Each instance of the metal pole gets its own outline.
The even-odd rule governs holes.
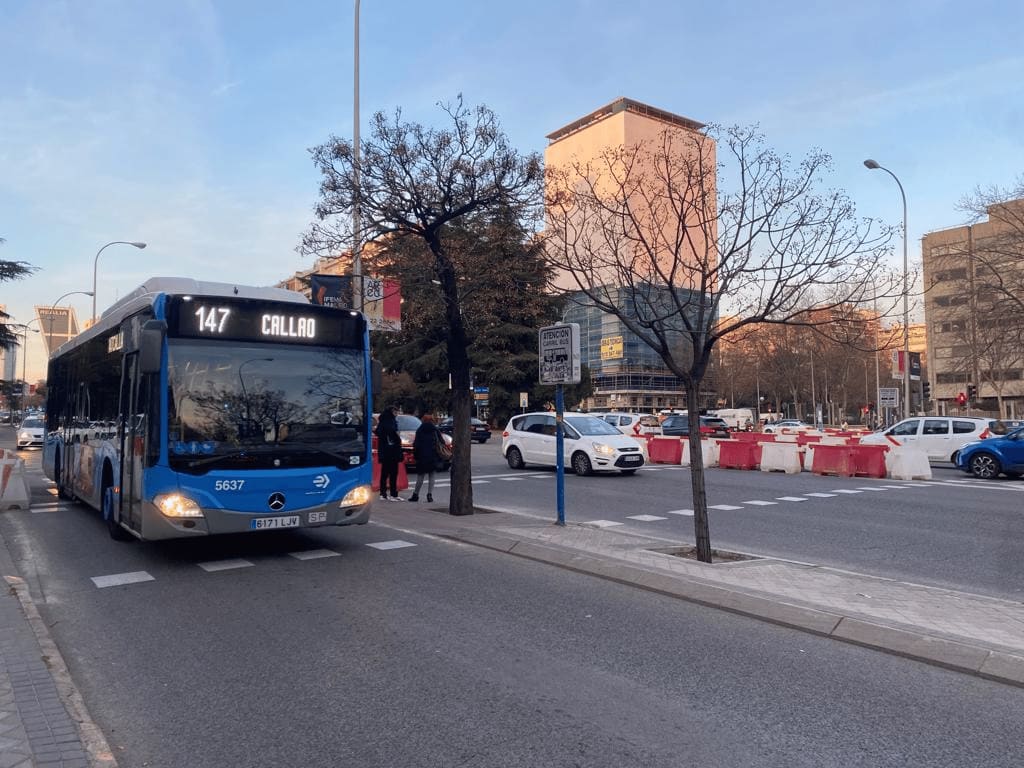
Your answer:
[[[352,267],[356,309],[362,313],[364,306],[364,296],[362,278],[360,201],[361,193],[360,166],[360,85],[359,58],[360,0],[354,0],[354,76],[353,95],[354,99],[353,110],[353,170],[354,194],[352,220],[353,232],[353,256]]]
[[[103,250],[112,245],[117,244],[126,244],[141,249],[145,248],[147,243],[139,241],[113,241],[104,245],[98,250],[94,259],[94,267],[92,293],[92,308],[90,322],[95,324],[96,316],[96,305],[97,275],[98,259]]]
[[[565,472],[563,451],[564,447],[563,417],[564,405],[563,386],[559,383],[556,387],[556,493],[557,525],[565,526],[564,481]]]

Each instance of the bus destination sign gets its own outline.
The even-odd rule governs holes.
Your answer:
[[[221,297],[175,297],[170,313],[172,334],[181,337],[244,341],[256,341],[314,345],[345,346],[357,345],[362,337],[362,322],[358,315],[346,310],[331,309],[309,305],[246,299],[228,299]]]

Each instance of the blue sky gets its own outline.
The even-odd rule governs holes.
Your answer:
[[[956,202],[978,184],[1006,186],[1024,171],[1024,6],[1016,2],[859,2],[725,0],[717,3],[589,0],[522,0],[511,4],[475,0],[361,1],[361,105],[364,133],[372,111],[401,108],[408,119],[440,125],[436,103],[462,93],[469,104],[486,103],[496,111],[513,143],[523,151],[544,151],[545,134],[622,95],[704,122],[759,124],[771,145],[798,158],[815,146],[832,153],[836,165],[828,185],[845,189],[857,203],[859,214],[900,222],[899,192],[888,175],[862,167],[871,156],[900,176],[908,197],[911,261],[919,259],[921,234],[965,221]],[[100,246],[112,240],[145,240],[149,248],[110,247],[100,257],[98,303],[101,308],[157,273],[269,285],[312,263],[294,251],[316,200],[318,178],[306,151],[332,134],[352,136],[352,0],[280,2],[191,0],[0,0],[0,229],[3,259],[29,261],[41,270],[28,280],[0,285],[0,301],[22,323],[67,291],[91,289],[93,257]],[[30,380],[44,376],[43,347],[32,337],[27,361]],[[71,297],[81,319],[89,316],[89,298]]]

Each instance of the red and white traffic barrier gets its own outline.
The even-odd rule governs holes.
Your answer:
[[[0,510],[17,509],[28,509],[30,505],[30,488],[24,461],[11,451],[4,450],[0,463]]]

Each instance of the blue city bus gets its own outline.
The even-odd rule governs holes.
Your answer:
[[[60,347],[49,360],[44,468],[61,498],[77,499],[101,512],[112,538],[156,540],[201,535],[368,523],[371,498],[371,394],[380,378],[379,367],[370,364],[367,323],[360,312],[312,305],[300,292],[203,282],[180,278],[153,278],[111,306],[94,325]]]

